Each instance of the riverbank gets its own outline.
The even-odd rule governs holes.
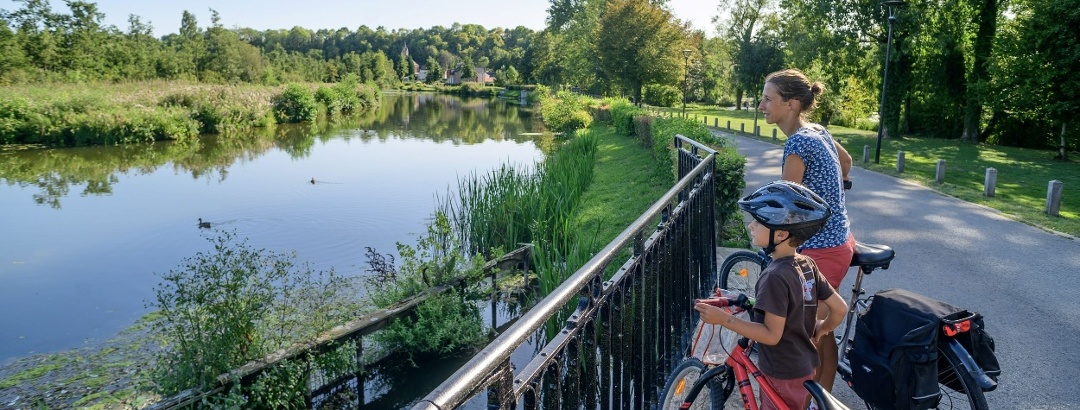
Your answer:
[[[281,116],[294,108],[307,111],[306,120],[312,120],[316,114],[334,116],[352,114],[373,108],[379,102],[379,91],[368,85],[344,82],[335,84],[298,84],[275,86],[252,85],[223,85],[175,81],[149,81],[125,83],[18,85],[0,87],[0,144],[35,144],[58,147],[141,143],[160,141],[189,141],[203,134],[226,134],[273,126],[280,122],[296,122]],[[291,88],[304,91],[302,96],[292,96],[286,91]]]

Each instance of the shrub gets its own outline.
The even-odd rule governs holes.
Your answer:
[[[644,110],[634,105],[628,99],[623,98],[614,100],[611,104],[611,110],[612,122],[616,129],[616,132],[625,136],[636,136],[636,131],[635,118],[645,113]]]
[[[16,97],[5,97],[0,99],[0,143],[7,144],[14,143],[27,140],[28,134],[28,120],[31,115],[31,111],[29,107],[29,103],[24,99]]]
[[[670,107],[674,106],[682,101],[682,92],[674,86],[658,84],[647,84],[644,88],[642,97],[645,103],[652,105],[666,107]]]
[[[542,97],[541,102],[541,117],[549,129],[569,134],[576,130],[588,127],[592,121],[592,117],[589,113],[583,97],[567,91],[560,91],[553,97]]]
[[[152,374],[153,380],[165,396],[191,388],[204,388],[215,383],[217,376],[271,352],[300,342],[313,340],[316,335],[351,318],[356,309],[355,286],[331,272],[315,272],[308,268],[295,266],[295,255],[252,249],[228,232],[210,239],[214,246],[213,252],[197,254],[185,260],[179,268],[162,275],[162,283],[155,288],[156,298],[149,306],[161,312],[161,319],[154,324],[156,334],[162,337],[164,345]]]
[[[738,153],[736,149],[729,147],[725,147],[718,150],[716,155],[715,190],[716,209],[718,225],[718,241],[722,241],[726,237],[734,237],[740,239],[746,239],[744,235],[739,234],[727,235],[726,228],[736,222],[741,227],[742,216],[736,202],[740,199],[745,186],[744,178],[746,158]]]
[[[385,329],[376,334],[375,340],[386,346],[393,346],[404,351],[408,356],[444,355],[483,343],[486,339],[480,312],[476,305],[465,300],[456,290],[452,290],[434,296],[417,305],[415,318],[403,318],[396,321]]]
[[[310,90],[299,84],[292,83],[286,86],[285,90],[280,94],[272,98],[272,102],[275,119],[280,123],[293,123],[313,121],[317,115],[317,103],[314,96]]]
[[[325,86],[319,86],[314,95],[315,101],[325,107],[327,116],[332,117],[340,114],[342,110],[342,101],[337,91]]]

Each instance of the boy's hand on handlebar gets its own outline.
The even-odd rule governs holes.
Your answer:
[[[694,305],[694,309],[698,311],[703,322],[714,325],[719,325],[732,318],[732,315],[721,308],[705,303],[699,302]]]

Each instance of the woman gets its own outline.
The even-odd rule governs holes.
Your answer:
[[[820,125],[809,122],[806,115],[816,107],[818,97],[826,88],[819,82],[812,83],[800,70],[790,69],[772,73],[767,76],[758,110],[763,113],[766,123],[775,124],[788,137],[785,143],[782,164],[782,179],[802,184],[826,200],[833,213],[821,230],[798,248],[799,253],[813,258],[823,275],[834,288],[838,289],[847,272],[855,247],[855,241],[849,229],[844,189],[852,163],[851,155]],[[818,350],[821,366],[816,373],[816,379],[825,389],[831,391],[837,368],[837,347],[834,335],[830,333],[818,341]],[[819,310],[819,318],[826,317],[828,310]]]

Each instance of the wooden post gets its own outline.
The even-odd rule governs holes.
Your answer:
[[[756,126],[755,124],[754,128],[754,132],[755,136],[760,136],[760,126]]]
[[[745,133],[745,125],[744,123],[740,123],[740,133]]]
[[[940,184],[944,183],[945,173],[945,160],[940,158],[937,162],[936,170],[936,174],[935,181]]]
[[[987,167],[985,172],[984,185],[984,195],[988,197],[994,197],[996,189],[997,170],[991,167]]]
[[[775,140],[777,139],[777,129],[774,128],[772,131],[772,139]]]
[[[1059,216],[1060,203],[1062,196],[1063,182],[1058,180],[1051,180],[1049,183],[1046,204],[1046,213],[1051,216]]]
[[[731,130],[731,127],[730,120],[727,120],[726,124],[726,129]]]
[[[869,145],[864,145],[862,161],[864,163],[868,163],[869,159],[870,147]]]
[[[904,171],[905,161],[905,155],[904,151],[900,150],[902,151],[898,151],[896,168],[897,172],[901,173]]]
[[[718,128],[718,117],[716,118],[714,118],[714,122],[713,126],[714,128]]]

